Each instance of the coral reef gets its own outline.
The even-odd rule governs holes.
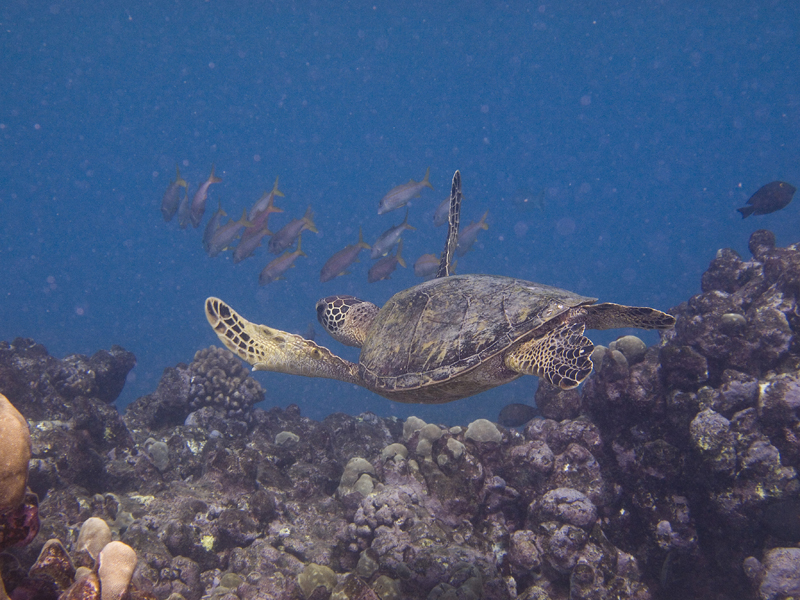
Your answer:
[[[123,420],[105,400],[114,394],[95,378],[77,375],[76,360],[57,361],[30,340],[0,346],[0,386],[31,424],[32,452],[29,486],[40,495],[41,535],[23,547],[10,548],[0,564],[5,590],[14,597],[103,597],[104,563],[119,562],[113,573],[130,575],[130,597],[180,600],[277,598],[287,600],[439,598],[528,599],[782,598],[800,593],[800,481],[800,345],[794,335],[800,322],[800,247],[776,248],[771,233],[760,231],[751,236],[749,261],[722,249],[702,278],[702,292],[674,309],[678,324],[654,348],[629,335],[595,351],[596,370],[580,390],[563,391],[540,382],[536,398],[543,417],[530,420],[520,432],[485,420],[446,424],[334,414],[319,423],[303,417],[296,405],[264,411],[253,406],[264,394],[227,350],[200,350],[192,364],[167,369],[156,391],[130,405]],[[105,586],[120,598],[128,582]],[[120,542],[132,548],[105,560]]]
[[[213,423],[229,427],[237,427],[231,423],[239,424],[239,433],[246,429],[251,418],[253,405],[264,400],[264,391],[260,384],[249,375],[249,369],[227,349],[210,347],[197,352],[190,364],[166,369],[157,389],[153,394],[140,398],[127,408],[126,421],[131,429],[146,431],[182,424],[192,415],[194,422]]]

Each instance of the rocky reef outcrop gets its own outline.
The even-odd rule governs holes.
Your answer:
[[[83,530],[100,522],[108,525],[111,537],[135,550],[136,565],[129,582],[136,597],[178,600],[279,598],[287,600],[445,598],[553,600],[611,598],[783,598],[800,591],[800,481],[800,349],[796,334],[800,318],[800,247],[777,248],[770,232],[757,231],[750,240],[751,259],[721,249],[702,279],[702,292],[674,309],[678,325],[651,349],[630,335],[595,351],[596,371],[580,390],[560,391],[540,382],[536,399],[543,416],[516,430],[484,420],[447,424],[335,414],[319,422],[304,418],[296,406],[263,410],[253,407],[264,393],[225,349],[200,350],[192,364],[167,369],[156,392],[133,403],[121,418],[108,403],[114,388],[105,391],[88,359],[80,363],[93,377],[26,340],[0,346],[0,388],[29,421],[32,440],[29,485],[40,496],[41,533],[34,541],[1,557],[0,570],[7,591],[48,589],[34,565],[47,540],[61,540],[75,565],[94,564]]]

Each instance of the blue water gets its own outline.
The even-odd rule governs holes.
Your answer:
[[[490,215],[474,249],[458,261],[458,271],[513,275],[612,301],[668,309],[698,292],[700,276],[719,247],[732,247],[748,258],[747,237],[757,228],[772,229],[782,245],[799,241],[800,199],[774,214],[742,220],[736,211],[758,187],[775,179],[800,182],[800,4],[793,2],[730,2],[699,9],[695,2],[610,3],[453,3],[317,3],[179,2],[121,3],[11,2],[0,7],[3,86],[0,95],[0,251],[1,270],[0,338],[33,337],[56,356],[93,352],[119,343],[139,358],[119,401],[120,407],[155,389],[163,368],[191,360],[195,350],[218,343],[203,314],[203,299],[217,294],[251,320],[299,333],[315,322],[315,300],[334,293],[354,294],[379,303],[416,282],[411,265],[422,252],[441,252],[446,230],[432,227],[432,212],[447,194],[454,169],[463,172],[464,223]],[[265,252],[234,266],[229,252],[210,260],[201,246],[202,228],[182,231],[161,219],[160,202],[178,164],[193,193],[214,164],[223,182],[211,188],[206,221],[219,202],[234,219],[280,176],[282,214],[271,219],[273,229],[313,208],[319,233],[302,236],[306,254],[283,280],[259,288],[258,273],[272,256]],[[306,415],[319,418],[337,410],[424,418],[449,423],[495,415],[506,402],[531,402],[537,381],[530,377],[471,399],[437,407],[398,405],[359,388],[332,381],[259,373],[269,405],[299,404]],[[410,263],[387,280],[368,285],[366,252],[348,276],[319,284],[319,270],[331,254],[356,240],[361,226],[369,243],[403,218],[403,210],[377,216],[378,201],[392,186],[422,177],[429,166],[433,187],[412,202],[403,253]],[[544,210],[514,202],[518,190],[544,198]],[[350,359],[357,355],[329,339],[316,325],[317,340]],[[621,332],[594,333],[593,340],[605,344]]]

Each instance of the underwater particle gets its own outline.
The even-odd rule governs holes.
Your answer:
[[[791,201],[796,190],[795,187],[788,183],[780,181],[773,181],[763,186],[752,195],[748,200],[745,206],[737,209],[742,215],[743,219],[751,215],[761,215],[771,213],[786,207]]]
[[[300,438],[297,434],[287,431],[281,431],[276,435],[275,440],[275,445],[283,445],[289,442],[294,443],[298,442]]]
[[[493,423],[485,419],[478,419],[470,423],[465,434],[465,438],[478,442],[493,442],[498,443],[502,441],[502,434]]]
[[[304,568],[302,572],[298,575],[297,582],[306,598],[310,598],[312,594],[318,587],[323,586],[330,593],[337,584],[337,577],[333,570],[326,566],[313,563],[309,563]]]

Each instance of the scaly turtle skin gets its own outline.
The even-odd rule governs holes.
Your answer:
[[[460,399],[509,382],[525,374],[540,376],[565,390],[575,387],[591,373],[593,343],[583,335],[585,329],[631,328],[662,329],[674,326],[675,317],[651,308],[624,306],[610,303],[594,304],[596,300],[549,286],[501,276],[483,275],[449,276],[453,252],[456,247],[461,199],[460,174],[456,172],[452,184],[448,235],[437,278],[395,294],[382,308],[350,296],[332,296],[317,302],[318,320],[336,340],[362,349],[357,365],[302,337],[249,322],[216,297],[206,300],[206,317],[223,343],[257,370],[267,370],[313,377],[325,377],[357,384],[394,401],[417,403],[441,403]]]

